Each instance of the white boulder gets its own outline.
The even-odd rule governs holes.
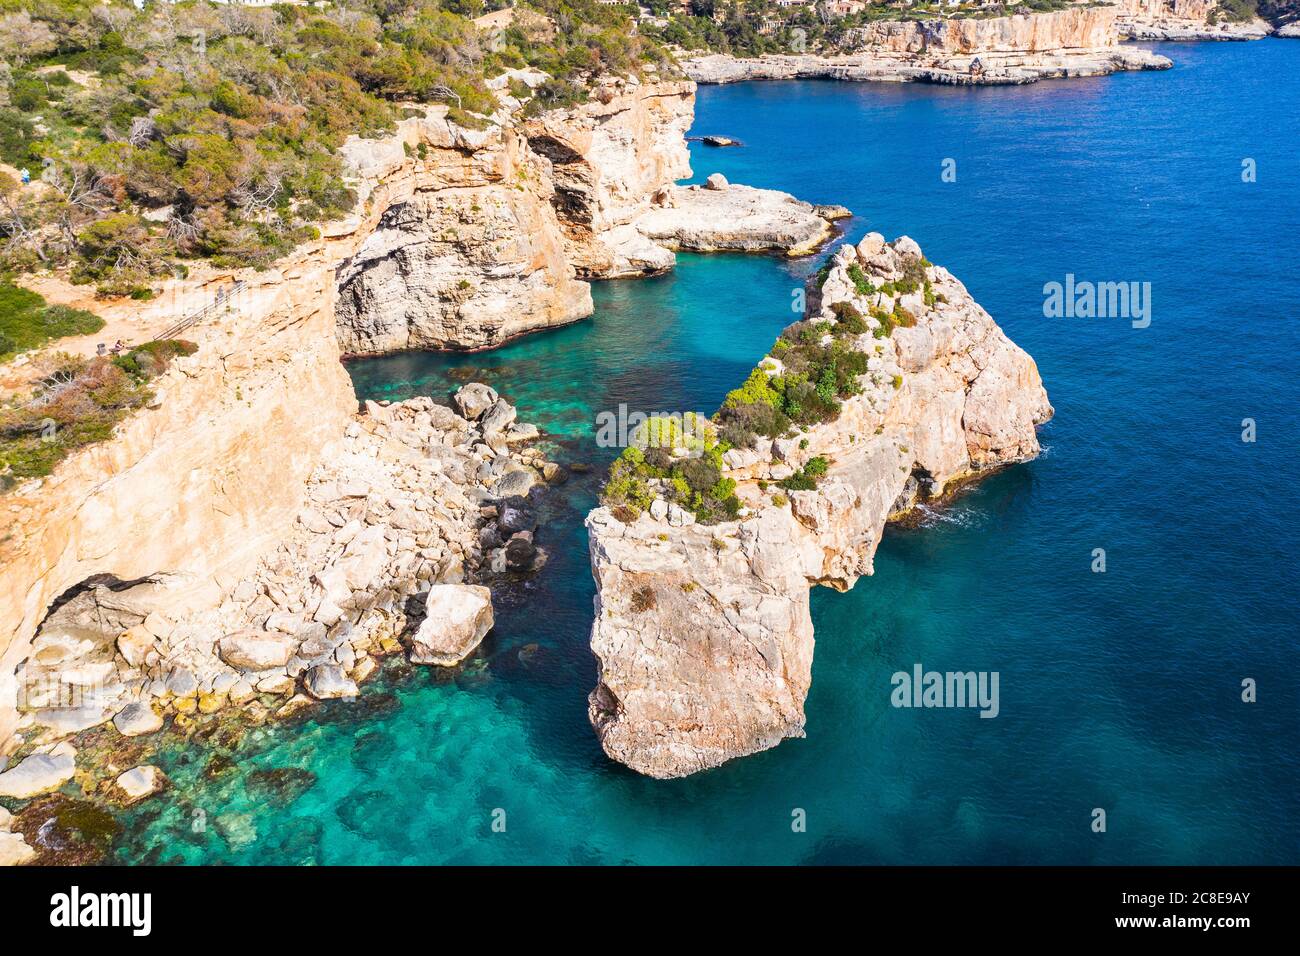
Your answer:
[[[426,616],[413,638],[410,659],[415,663],[450,666],[464,660],[478,645],[494,624],[490,590],[482,585],[444,584],[431,587],[426,603]]]

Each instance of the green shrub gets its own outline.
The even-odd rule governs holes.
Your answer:
[[[802,468],[790,476],[778,482],[779,486],[789,491],[812,490],[816,488],[819,480],[826,474],[830,463],[824,456],[815,456],[807,461]]]
[[[833,335],[858,335],[864,333],[868,330],[865,320],[860,311],[851,302],[837,302],[832,304],[831,310],[836,317],[837,322],[833,329]]]
[[[49,475],[60,460],[75,449],[110,438],[117,423],[131,411],[144,405],[153,397],[147,383],[163,371],[175,356],[192,354],[197,347],[192,343],[180,341],[149,342],[120,356],[83,359],[65,355],[55,357],[29,398],[11,401],[0,409],[0,490],[6,490],[25,480]]]
[[[854,286],[857,293],[864,296],[874,294],[877,290],[875,286],[866,276],[863,272],[859,263],[851,262],[847,269],[847,273]]]
[[[11,283],[0,281],[0,359],[7,358],[14,353],[39,347],[64,336],[92,334],[105,327],[103,320],[92,313],[57,305],[48,307],[40,295]]]

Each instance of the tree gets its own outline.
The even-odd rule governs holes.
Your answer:
[[[17,67],[22,67],[32,58],[53,51],[57,44],[53,33],[47,24],[38,20],[33,20],[29,13],[23,11],[0,18],[0,56]]]

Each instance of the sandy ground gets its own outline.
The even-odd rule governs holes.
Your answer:
[[[47,303],[64,305],[93,312],[105,321],[104,329],[90,335],[65,337],[52,342],[42,349],[24,353],[0,367],[0,398],[25,391],[38,372],[33,360],[44,353],[63,352],[86,357],[95,356],[100,344],[110,349],[118,340],[128,347],[152,340],[182,318],[212,303],[220,290],[234,282],[230,270],[216,270],[202,264],[195,264],[187,278],[166,280],[156,287],[157,293],[150,301],[138,301],[127,298],[96,299],[93,286],[73,284],[54,274],[20,276],[17,283],[43,296]]]

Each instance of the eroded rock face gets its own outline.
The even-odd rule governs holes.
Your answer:
[[[917,322],[880,339],[867,331],[852,341],[869,356],[861,393],[845,400],[838,418],[797,435],[729,451],[723,461],[746,508],[740,519],[708,526],[673,518],[677,507],[661,501],[628,524],[599,507],[586,519],[597,594],[591,641],[600,676],[589,702],[589,716],[607,754],[639,772],[661,778],[689,774],[804,734],[803,703],[810,683],[813,637],[807,591],[817,583],[845,591],[872,570],[872,559],[888,519],[920,498],[940,495],[953,481],[1034,457],[1040,449],[1034,429],[1053,414],[1033,360],[1011,342],[957,280],[941,267],[926,266],[932,298],[920,289],[907,294],[861,293],[849,267],[879,287],[902,279],[905,267],[920,260],[920,250],[906,236],[888,245],[874,233],[855,246],[840,246],[811,315],[834,324],[833,303],[850,303],[865,316],[873,306],[891,312],[895,303],[911,311]],[[786,477],[814,457],[826,458],[830,468],[814,490],[784,492],[767,483]]]
[[[927,82],[962,85],[1026,84],[1042,79],[1098,75],[1129,70],[1166,69],[1173,65],[1169,59],[1144,50],[1120,48],[1116,6],[1079,6],[1058,11],[999,17],[874,22],[851,30],[840,52],[823,55],[778,55],[744,59],[715,55],[690,58],[682,62],[686,73],[699,83],[723,83],[759,79],[826,78],[853,81]]]
[[[681,82],[651,84],[617,81],[588,103],[523,122],[504,116],[481,132],[453,127],[435,114],[401,124],[399,152],[385,143],[353,142],[347,156],[354,170],[387,183],[388,206],[378,226],[340,271],[339,338],[345,353],[364,354],[415,348],[485,349],[523,333],[579,320],[593,311],[588,279],[660,272],[674,264],[671,251],[647,242],[631,225],[656,190],[690,174],[684,134],[693,116],[694,84]]]
[[[656,191],[691,175],[685,134],[693,122],[694,83],[677,81],[640,84],[634,81],[613,81],[584,104],[570,110],[552,111],[525,123],[523,129],[532,150],[547,161],[554,190],[554,199],[569,258],[581,278],[600,279],[655,274],[672,267],[675,260],[671,251],[648,241],[632,226],[648,208]]]
[[[1261,39],[1271,32],[1270,24],[1260,18],[1241,22],[1228,22],[1216,0],[1117,0],[1117,27],[1120,36],[1127,39],[1151,41],[1162,40],[1243,40]]]
[[[530,152],[518,132],[496,126],[473,140],[433,118],[414,126],[423,158],[402,158],[413,181],[411,197],[391,206],[351,260],[339,272],[338,334],[344,352],[357,354],[424,348],[488,348],[525,332],[568,323],[591,314],[590,287],[575,279],[575,271],[567,259],[544,162]]]
[[[676,249],[810,250],[829,235],[825,220],[784,193],[738,187],[705,201],[672,184],[692,173],[684,134],[693,119],[694,83],[615,80],[597,90],[590,102],[527,119],[501,113],[487,130],[470,133],[433,115],[403,122],[398,132],[407,150],[357,143],[348,154],[355,170],[384,179],[386,211],[354,257],[339,269],[338,334],[345,353],[362,354],[413,348],[482,349],[521,334],[574,321],[593,311],[588,280],[657,274],[674,266]]]

